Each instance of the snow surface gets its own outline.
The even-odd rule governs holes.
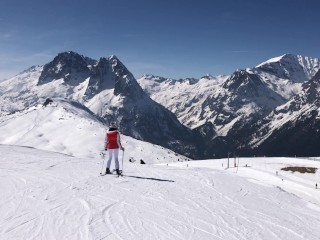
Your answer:
[[[122,135],[122,141],[126,151],[120,153],[120,163],[124,171],[124,177],[108,176],[100,177],[99,172],[104,169],[105,163],[99,154],[103,144],[106,127],[87,109],[78,103],[63,99],[56,99],[44,108],[41,104],[0,118],[0,211],[0,240],[17,239],[174,239],[226,239],[230,240],[247,239],[285,239],[319,239],[320,233],[320,191],[315,189],[315,183],[320,181],[319,174],[300,174],[280,171],[281,166],[300,165],[320,168],[320,162],[301,159],[267,158],[240,159],[240,167],[225,170],[227,160],[192,161],[167,149]],[[143,165],[139,164],[141,159],[148,164]],[[134,164],[128,161],[134,159]],[[250,167],[243,167],[246,163]]]
[[[311,167],[319,169],[320,167],[320,160],[316,158],[308,159],[310,158],[283,158],[285,157],[277,158],[261,157],[247,158],[231,157],[229,160],[229,167],[227,170],[228,159],[194,161],[192,161],[185,163],[174,163],[169,166],[187,167],[186,166],[190,167],[205,168],[220,170],[225,170],[231,174],[235,173],[239,176],[247,178],[248,180],[264,186],[276,187],[293,194],[305,200],[305,201],[313,203],[320,206],[320,191],[315,191],[315,184],[320,182],[320,170],[313,174],[295,172],[280,170],[285,167]]]
[[[320,167],[320,162],[292,159],[240,159],[240,169],[232,168],[226,171],[221,165],[227,160],[192,161],[181,163],[172,163],[160,165],[142,165],[128,162],[128,157],[124,159],[124,177],[119,178],[114,175],[99,177],[102,161],[98,158],[79,158],[51,152],[24,147],[0,145],[1,158],[0,165],[0,239],[173,239],[226,239],[230,240],[247,239],[279,239],[283,240],[306,239],[312,240],[319,239],[320,209],[319,203],[320,191],[311,186],[320,175],[300,174],[280,171],[278,167],[294,164],[300,164]],[[242,167],[246,162],[250,167]],[[274,173],[279,170],[279,177]]]

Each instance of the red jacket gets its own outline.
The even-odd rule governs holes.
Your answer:
[[[105,148],[110,149],[118,149],[119,147],[122,148],[121,146],[120,139],[120,133],[116,130],[112,131],[108,131],[106,134],[105,144]]]

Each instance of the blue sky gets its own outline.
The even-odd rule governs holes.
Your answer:
[[[270,58],[287,53],[299,54],[314,57],[320,57],[320,32],[319,28],[320,18],[320,0],[195,0],[69,0],[1,0],[0,15],[0,79],[9,77],[33,65],[42,65],[50,61],[60,52],[72,50],[95,59],[113,54],[117,55],[135,76],[139,77],[145,73],[175,78],[200,77],[208,73],[213,75],[230,74],[236,69],[254,66]]]

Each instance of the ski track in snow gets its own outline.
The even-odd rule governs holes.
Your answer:
[[[259,172],[255,175],[249,175],[242,169],[235,175],[234,169],[227,171],[200,167],[203,161],[191,161],[187,169],[185,162],[167,165],[138,165],[125,161],[125,176],[119,178],[115,175],[99,176],[102,160],[69,157],[61,154],[26,148],[0,145],[1,156],[0,167],[0,240],[15,239],[146,239],[226,239],[230,240],[249,239],[311,239],[320,239],[320,225],[319,202],[315,204],[306,201],[291,193],[284,187],[270,186],[267,181],[260,184],[256,176],[264,172]],[[297,185],[298,177],[288,173],[287,182],[291,177]],[[297,187],[292,183],[291,188]]]

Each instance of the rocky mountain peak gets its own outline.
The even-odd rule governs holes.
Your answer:
[[[95,61],[84,56],[72,51],[64,52],[60,53],[49,63],[45,65],[38,81],[38,85],[44,84],[59,79],[63,79],[66,84],[71,84],[75,81],[81,80],[89,76],[90,72],[90,68],[88,67],[88,63],[92,63]]]
[[[201,79],[208,79],[208,80],[216,78],[214,76],[208,73],[208,74],[205,75],[200,78]]]
[[[115,81],[114,94],[116,95],[120,95],[125,96],[131,98],[139,98],[144,97],[147,95],[145,93],[137,82],[137,81],[133,75],[118,58],[114,55],[113,55],[106,59],[111,67],[115,77]]]
[[[144,74],[141,79],[151,80],[152,81],[157,82],[159,83],[164,82],[168,80],[172,80],[173,79],[164,78],[166,77],[157,76],[150,74]]]
[[[110,61],[120,61],[118,57],[115,55],[113,54],[108,57],[106,58]]]
[[[112,56],[100,58],[98,62],[92,69],[89,82],[88,87],[85,94],[87,99],[92,97],[98,93],[106,89],[114,89],[114,94],[119,95],[126,96],[132,98],[137,98],[144,96],[145,94],[136,80],[132,74],[125,66],[115,55],[110,55]]]
[[[259,88],[263,86],[264,85],[263,83],[257,75],[253,74],[250,73],[245,70],[237,70],[237,71],[233,73],[227,81],[223,84],[223,88],[227,89],[232,92],[236,92],[241,93],[239,92],[244,92],[244,93],[250,90],[255,91],[250,94],[254,93],[258,94]]]

